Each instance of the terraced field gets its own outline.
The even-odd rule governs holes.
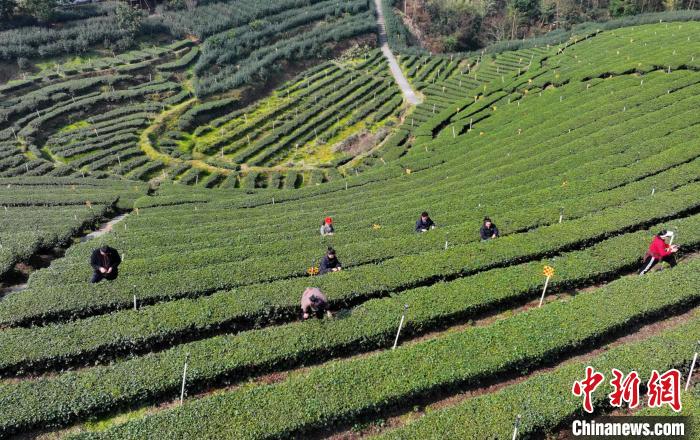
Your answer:
[[[635,369],[646,382],[652,370],[679,369],[686,380],[700,331],[700,112],[700,22],[665,22],[580,35],[559,46],[471,57],[400,57],[407,76],[426,101],[403,115],[400,96],[378,51],[322,63],[285,82],[270,95],[240,109],[230,107],[232,96],[202,101],[189,95],[186,82],[154,76],[138,85],[116,75],[61,81],[54,93],[75,93],[76,101],[118,95],[125,102],[98,115],[81,117],[46,135],[39,122],[52,111],[48,100],[37,117],[29,106],[20,116],[28,119],[12,148],[65,163],[67,177],[13,177],[1,203],[8,207],[0,240],[38,214],[37,229],[2,258],[8,268],[43,249],[82,234],[75,230],[124,212],[129,215],[104,236],[68,247],[64,255],[29,275],[25,289],[0,296],[0,436],[51,438],[366,438],[417,439],[512,438],[514,420],[521,415],[520,438],[564,437],[572,419],[583,415],[582,400],[570,392],[588,364],[602,371]],[[637,277],[636,270],[652,236],[661,229],[674,230],[680,249],[678,266]],[[116,247],[124,258],[117,281],[90,285],[87,258],[98,243]],[[298,298],[307,286],[320,287],[328,296],[334,318],[301,321]],[[387,140],[356,158],[326,147],[363,130],[375,133],[386,127]],[[182,42],[160,55],[154,69],[165,73],[180,61],[203,63],[205,50],[186,59],[198,46]],[[335,247],[344,271],[308,277],[329,245]],[[697,369],[683,398],[683,414],[699,419]],[[497,240],[481,241],[477,232],[485,215],[492,217],[502,233]],[[439,227],[424,234],[414,234],[413,222],[426,209]],[[556,268],[543,305],[538,308],[545,264]],[[608,413],[606,383],[594,395],[598,415]],[[320,238],[319,221],[332,215],[337,233]],[[396,349],[392,350],[402,313],[406,315]],[[164,176],[148,185],[137,180]],[[82,178],[86,172],[105,179]],[[639,414],[664,412],[647,408]]]
[[[385,136],[382,126],[395,120],[402,108],[397,89],[384,70],[383,58],[372,47],[376,24],[367,0],[347,1],[333,0],[306,1],[290,0],[282,2],[258,2],[236,1],[236,6],[214,3],[199,6],[192,14],[171,12],[150,20],[181,39],[172,44],[147,47],[110,56],[92,56],[80,61],[37,63],[38,73],[18,78],[0,86],[0,152],[0,176],[123,176],[132,180],[175,180],[182,183],[207,187],[293,187],[324,182],[339,175],[335,167],[346,160],[343,144],[350,136]],[[22,54],[51,53],[44,40],[9,31],[0,34],[0,40],[18,44],[7,49]],[[302,73],[286,82],[276,78],[281,65]],[[261,100],[257,99],[260,89],[279,88]],[[337,60],[319,64],[314,58],[321,56]],[[349,57],[342,54],[347,47],[356,48]],[[241,12],[231,17],[228,7]],[[262,86],[257,89],[250,84],[257,81]],[[83,25],[92,28],[91,19]]]

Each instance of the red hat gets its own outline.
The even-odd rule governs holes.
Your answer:
[[[326,217],[324,222],[327,224],[332,224],[332,218],[330,217]]]

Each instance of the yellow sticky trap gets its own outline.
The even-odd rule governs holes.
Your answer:
[[[307,270],[307,274],[310,276],[314,276],[318,274],[319,272],[319,268],[317,267],[309,267]]]
[[[554,268],[550,266],[546,265],[548,266],[544,266],[543,271],[544,276],[548,277],[549,278],[553,276],[555,272]]]
[[[407,168],[408,169],[405,169],[406,174],[409,175],[411,174],[412,170]]]
[[[379,230],[381,227],[381,225],[375,223],[375,224],[372,225],[373,230]]]

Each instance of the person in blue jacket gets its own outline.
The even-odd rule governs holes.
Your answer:
[[[495,224],[491,220],[489,217],[485,217],[482,225],[480,229],[480,236],[482,241],[486,241],[488,240],[497,238],[499,235],[499,231]]]
[[[342,270],[342,266],[341,262],[337,259],[335,250],[331,247],[329,247],[326,254],[322,259],[319,265],[319,274],[323,275],[330,272],[337,272]]]
[[[428,214],[429,213],[425,211],[421,213],[421,217],[416,221],[415,230],[417,232],[422,233],[435,228],[436,226],[435,224]]]

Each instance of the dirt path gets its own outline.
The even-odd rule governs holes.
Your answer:
[[[384,15],[382,8],[381,0],[374,0],[377,12],[379,42],[383,53],[389,64],[391,72],[396,82],[401,90],[404,97],[411,105],[417,105],[423,101],[415,92],[410,85],[407,79],[404,75],[399,65],[397,60],[389,47],[386,33]]]
[[[80,239],[81,242],[85,242],[102,236],[112,231],[114,225],[125,219],[129,214],[120,214],[101,226],[96,230],[86,235]]]

